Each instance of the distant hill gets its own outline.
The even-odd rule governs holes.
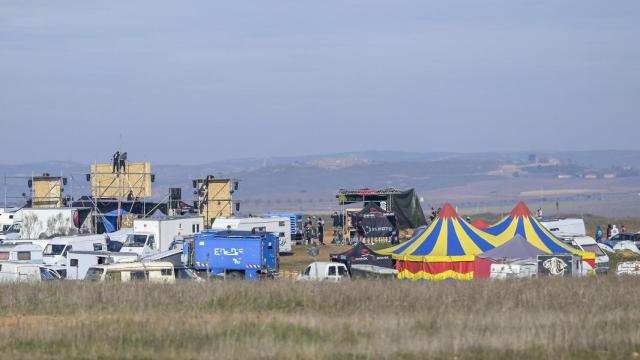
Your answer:
[[[414,188],[436,202],[445,199],[453,199],[463,204],[490,204],[507,203],[523,194],[533,194],[540,189],[560,189],[568,195],[562,199],[570,200],[579,197],[581,192],[577,188],[593,193],[594,189],[610,191],[638,191],[632,188],[640,183],[640,177],[627,178],[635,172],[626,172],[625,179],[588,181],[580,177],[587,173],[603,174],[624,166],[640,169],[640,151],[530,152],[498,153],[460,153],[440,152],[416,153],[385,151],[366,151],[302,156],[234,159],[198,165],[171,165],[153,164],[152,169],[156,176],[154,187],[154,199],[162,199],[167,192],[168,187],[182,187],[184,200],[191,201],[191,180],[209,175],[241,179],[240,189],[236,194],[248,211],[270,210],[275,208],[316,209],[330,209],[336,206],[335,191],[341,188]],[[0,165],[0,176],[24,176],[37,175],[47,172],[53,175],[62,174],[70,179],[64,193],[76,197],[90,193],[90,184],[84,179],[90,165],[55,161],[15,165]],[[7,182],[7,195],[16,202],[22,201],[21,194],[28,191],[25,179],[9,178]]]

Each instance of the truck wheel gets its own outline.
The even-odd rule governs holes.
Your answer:
[[[226,279],[229,280],[243,280],[244,276],[244,274],[240,272],[236,271],[231,271],[226,274]]]

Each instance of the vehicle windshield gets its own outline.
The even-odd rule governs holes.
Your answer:
[[[41,280],[46,281],[51,281],[56,280],[56,278],[49,270],[49,269],[41,267],[40,270],[40,272]]]
[[[144,235],[129,234],[124,244],[123,243],[123,247],[144,247],[147,237],[148,236]]]
[[[43,256],[48,256],[61,255],[63,252],[66,245],[62,244],[48,244],[45,248],[43,252]]]
[[[606,255],[597,244],[591,244],[587,245],[582,245],[582,248],[587,252],[592,252],[596,254],[596,256],[602,256]]]
[[[193,280],[198,278],[198,277],[191,269],[183,268],[175,268],[175,275],[176,279],[181,280]]]
[[[104,270],[99,268],[89,268],[85,276],[85,280],[90,281],[98,281],[100,280]]]

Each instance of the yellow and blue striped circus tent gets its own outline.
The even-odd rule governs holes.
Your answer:
[[[474,278],[474,264],[475,256],[496,247],[509,240],[502,241],[495,236],[474,227],[461,218],[450,203],[445,203],[434,222],[407,242],[377,252],[384,254],[390,254],[396,261],[396,268],[399,272],[398,278],[416,279],[440,280],[449,278],[467,280]]]
[[[550,254],[571,254],[581,256],[583,260],[588,262],[591,266],[595,268],[595,254],[578,250],[563,242],[555,236],[542,225],[538,221],[524,202],[520,201],[510,214],[494,225],[483,230],[497,238],[498,242],[503,243],[512,239],[517,235],[524,237],[531,245],[544,252]]]

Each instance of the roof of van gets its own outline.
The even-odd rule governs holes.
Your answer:
[[[130,252],[117,252],[103,251],[105,250],[99,251],[87,251],[75,250],[71,250],[67,252],[70,254],[85,254],[103,256],[127,256],[129,255],[138,257],[138,254]]]
[[[139,269],[156,269],[173,268],[173,264],[169,262],[121,262],[123,263],[118,263],[102,265],[96,265],[91,268],[98,268],[106,270],[116,270]]]
[[[182,220],[197,219],[199,218],[204,220],[202,216],[198,215],[185,215],[181,216],[168,216],[160,218],[151,218],[147,217],[147,218],[134,219],[134,221],[156,221],[177,220]]]
[[[42,247],[38,245],[31,243],[20,243],[16,244],[4,244],[0,245],[0,251],[5,250],[11,250],[19,247],[23,249],[27,249],[32,248],[30,249],[35,250],[42,251]]]

